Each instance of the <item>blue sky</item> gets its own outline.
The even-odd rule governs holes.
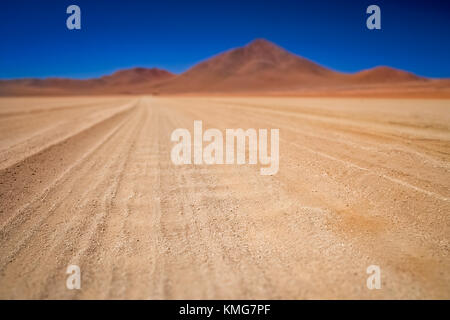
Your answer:
[[[204,1],[176,0],[153,1],[149,0],[40,0],[5,0],[0,2],[0,78],[45,77],[53,76],[79,78],[88,78],[107,74],[119,69],[138,66],[157,67],[180,73],[204,59],[228,49],[244,45],[256,38],[265,38],[297,54],[339,71],[352,72],[378,65],[387,65],[413,72],[420,75],[434,77],[450,77],[450,1],[430,0],[426,1],[390,0],[386,1],[344,0],[325,1],[277,0]],[[76,31],[66,29],[66,7],[72,4],[80,5],[82,17],[82,30]],[[372,3],[381,7],[382,30],[371,31],[366,28],[366,7]]]

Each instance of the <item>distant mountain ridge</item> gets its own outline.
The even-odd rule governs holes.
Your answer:
[[[156,68],[132,68],[118,71],[110,75],[103,76],[98,78],[86,79],[49,78],[43,79],[38,79],[30,78],[10,80],[0,80],[0,95],[19,95],[48,94],[86,94],[133,93],[129,90],[143,89],[155,83],[175,77],[176,76],[168,71]]]
[[[156,68],[136,68],[120,70],[112,74],[97,78],[82,80],[58,78],[34,79],[0,80],[0,95],[47,95],[90,94],[165,94],[252,93],[288,93],[315,91],[323,92],[328,91],[332,92],[350,90],[361,88],[365,89],[385,87],[392,91],[396,85],[405,90],[406,87],[440,89],[449,87],[449,79],[437,80],[420,77],[412,73],[385,66],[381,66],[351,74],[339,72],[324,67],[312,61],[289,52],[275,44],[263,39],[256,39],[245,46],[226,51],[197,64],[182,74],[176,75],[168,71]]]

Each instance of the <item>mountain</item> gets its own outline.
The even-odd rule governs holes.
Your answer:
[[[352,80],[357,82],[364,83],[396,83],[401,82],[422,81],[426,81],[426,78],[420,77],[412,73],[400,70],[385,66],[379,66],[374,68],[366,70],[361,71],[357,73],[352,76]]]
[[[103,77],[83,80],[56,78],[6,80],[0,81],[0,95],[64,95],[87,94],[252,94],[351,94],[360,92],[381,95],[386,91],[390,94],[419,95],[423,92],[433,95],[444,93],[450,97],[450,79],[430,79],[417,76],[412,73],[384,66],[377,67],[354,73],[344,73],[331,70],[312,61],[289,52],[275,44],[263,39],[257,39],[242,47],[235,48],[219,54],[199,63],[180,75],[175,75],[167,71],[155,68],[136,68],[121,70]]]
[[[151,84],[161,81],[167,80],[175,77],[175,75],[165,70],[160,69],[156,68],[133,68],[131,69],[120,70],[110,75],[101,77],[100,80],[104,81],[108,85],[116,86],[127,85],[139,85],[144,83]]]
[[[312,86],[321,83],[328,83],[342,78],[343,74],[325,68],[307,59],[297,56],[264,39],[257,39],[245,46],[227,51],[198,64],[179,76],[167,82],[162,82],[154,87],[164,93],[195,92],[227,92],[263,90],[295,89],[301,86]]]
[[[33,79],[0,80],[0,95],[48,95],[93,94],[136,93],[145,92],[151,86],[159,82],[173,78],[175,75],[165,70],[154,68],[132,68],[118,71],[112,74],[98,78],[88,79],[84,80],[59,78]]]

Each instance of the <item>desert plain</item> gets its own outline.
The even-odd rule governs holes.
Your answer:
[[[272,97],[181,96],[171,97],[145,95],[103,96],[85,97],[1,97],[0,105],[0,299],[361,299],[450,299],[450,99]],[[192,128],[193,120],[202,120],[204,128],[276,128],[280,130],[280,161],[277,175],[260,176],[258,165],[174,165],[170,158],[172,132],[177,128]],[[66,289],[67,267],[73,264],[81,269],[81,290]],[[378,290],[368,290],[366,268],[377,264],[381,270],[382,287]]]

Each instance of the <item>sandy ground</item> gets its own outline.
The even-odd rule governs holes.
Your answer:
[[[80,98],[1,98],[0,106],[0,299],[30,298],[97,299],[120,298],[159,299],[206,299],[401,298],[450,298],[450,100],[359,99],[325,98],[114,97]],[[204,128],[280,128],[280,170],[275,176],[260,176],[258,165],[173,165],[170,159],[172,131],[177,128],[192,129],[194,120],[202,120]],[[82,273],[81,290],[67,290],[66,285],[66,267],[71,264],[79,265]],[[381,290],[368,290],[366,269],[370,264],[381,267],[382,285]]]

